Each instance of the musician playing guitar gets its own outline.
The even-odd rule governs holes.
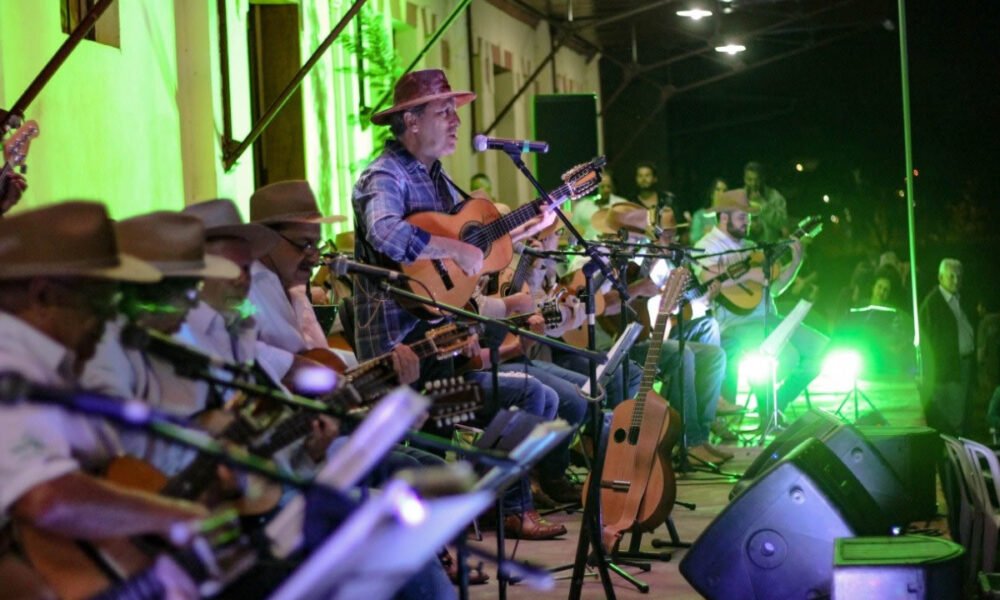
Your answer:
[[[751,264],[758,263],[741,275],[727,279],[722,285],[714,306],[714,314],[719,323],[722,335],[722,344],[727,356],[727,374],[722,393],[729,401],[735,401],[736,380],[740,356],[743,352],[756,350],[769,332],[764,331],[765,314],[769,330],[776,326],[781,319],[777,316],[772,298],[782,294],[794,280],[802,264],[804,253],[802,241],[793,238],[771,250],[775,259],[770,276],[770,296],[751,306],[752,302],[731,302],[727,297],[739,298],[754,297],[753,292],[760,294],[766,283],[762,264],[755,255],[748,251],[707,258],[700,261],[702,268],[699,278],[703,281],[720,275],[736,264],[751,259]],[[780,412],[803,391],[819,372],[822,358],[828,339],[818,332],[806,326],[799,326],[778,357],[777,380],[784,380],[777,394],[777,407]],[[747,248],[753,246],[747,239],[751,218],[759,209],[748,201],[745,189],[736,189],[723,193],[713,204],[713,210],[718,216],[718,224],[695,245],[709,254]],[[791,258],[782,264],[780,256],[782,248],[790,250]]]
[[[357,260],[373,264],[407,264],[426,259],[451,259],[465,275],[478,275],[483,267],[483,253],[479,248],[456,239],[430,233],[405,221],[407,216],[420,212],[448,213],[456,206],[459,194],[443,169],[439,159],[456,151],[460,121],[456,109],[474,100],[475,93],[452,90],[442,70],[422,70],[406,74],[395,85],[393,106],[371,116],[372,124],[389,126],[393,136],[381,154],[362,173],[355,185],[353,196],[356,238],[355,255]],[[419,320],[379,287],[379,283],[366,277],[355,277],[355,352],[361,360],[373,358],[418,339],[435,324]],[[552,418],[555,410],[554,392],[531,377],[505,374],[500,379],[499,398],[503,406],[516,405],[534,414]],[[529,494],[505,498],[505,508],[512,514],[504,520],[509,533],[528,539],[546,539],[565,533],[564,527],[545,522],[532,507]],[[452,365],[447,361],[423,361],[420,371],[422,381],[451,375]],[[488,373],[476,372],[469,375],[482,384],[486,398],[491,398],[492,383]],[[555,215],[548,213],[547,217],[525,228],[520,235],[526,237],[545,227]],[[476,342],[472,354],[480,350]]]

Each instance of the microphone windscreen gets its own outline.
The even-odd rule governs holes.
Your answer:
[[[487,150],[488,142],[488,137],[482,134],[477,134],[473,139],[473,147],[475,151],[480,152]]]

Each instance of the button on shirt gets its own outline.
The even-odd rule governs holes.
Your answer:
[[[962,358],[970,356],[976,352],[974,331],[970,322],[961,307],[958,295],[950,293],[939,286],[940,292],[954,315],[958,326],[959,349],[959,353]]]
[[[0,404],[0,526],[4,522],[12,504],[35,486],[79,469],[81,465],[87,466],[103,463],[119,452],[118,440],[113,430],[104,422],[68,412],[56,407],[25,402],[13,405]],[[69,388],[75,382],[72,373],[73,356],[66,348],[14,316],[0,312],[0,370],[17,373],[38,384]]]
[[[456,199],[439,162],[435,161],[429,170],[395,140],[389,140],[381,155],[366,168],[355,185],[352,199],[356,217],[356,255],[365,262],[391,262],[408,264],[414,262],[430,240],[429,233],[406,222],[405,217],[413,213],[425,211],[448,212],[456,205]],[[355,277],[355,335],[357,356],[364,361],[390,351],[414,329],[419,321],[378,288],[378,283],[363,277]],[[366,241],[379,256],[371,256]]]

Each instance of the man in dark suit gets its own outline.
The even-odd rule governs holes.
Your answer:
[[[975,362],[975,334],[969,315],[974,314],[962,304],[960,293],[962,278],[962,264],[958,260],[946,258],[940,262],[938,277],[939,285],[930,292],[920,306],[919,313],[924,372],[921,393],[928,425],[948,435],[966,435],[970,432],[967,421],[970,390]]]

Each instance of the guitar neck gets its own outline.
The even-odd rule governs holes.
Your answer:
[[[519,258],[514,274],[504,295],[509,296],[518,293],[524,285],[531,267],[532,259],[528,254],[522,253]]]
[[[636,412],[642,412],[640,402],[644,402],[646,394],[652,390],[659,364],[661,349],[668,332],[667,327],[670,322],[669,315],[688,281],[686,268],[678,267],[673,270],[667,280],[662,294],[659,308],[653,330],[650,336],[650,343],[643,369],[643,376],[636,401],[638,407]]]
[[[511,231],[524,224],[542,212],[544,207],[543,199],[537,199],[514,210],[507,215],[503,216],[484,227],[485,234],[488,240],[492,242],[506,235]],[[548,193],[552,203],[552,207],[558,206],[568,198],[572,190],[570,184],[565,184]]]
[[[160,493],[169,497],[195,501],[215,479],[217,460],[213,457],[199,453],[183,470],[169,480]],[[220,433],[219,437],[236,444],[243,445],[249,442],[254,434],[253,427],[239,415]]]

